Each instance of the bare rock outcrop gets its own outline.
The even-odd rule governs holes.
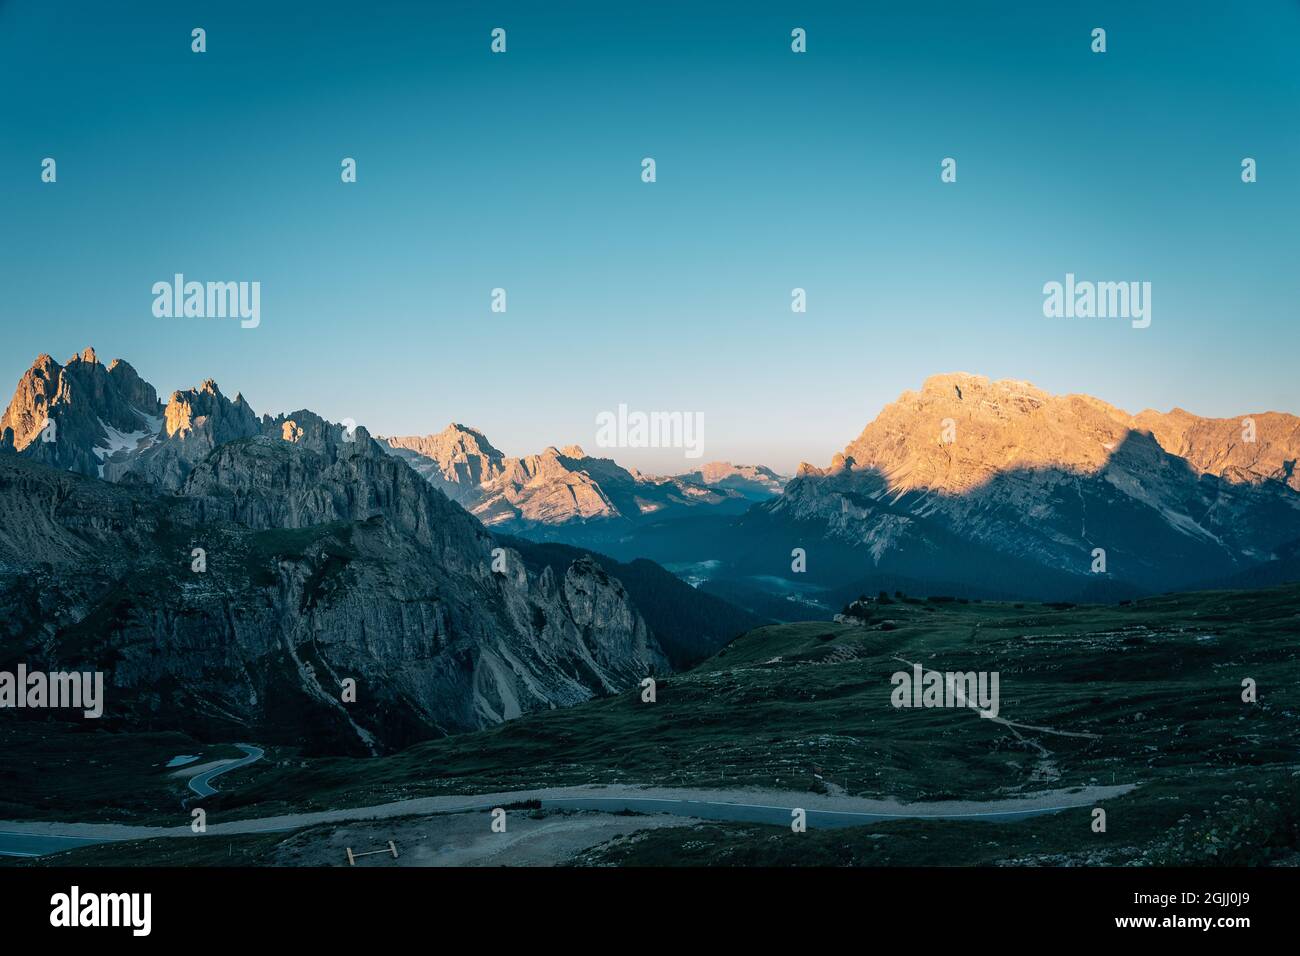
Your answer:
[[[134,448],[117,448],[101,481],[89,421],[141,421],[153,391],[123,362],[106,371],[89,352],[63,367],[43,357],[21,383],[0,435],[23,429],[24,443],[0,459],[0,651],[54,666],[90,665],[110,675],[108,723],[129,718],[133,727],[180,727],[201,735],[296,743],[316,752],[371,753],[620,690],[669,667],[662,648],[622,583],[581,554],[565,563],[562,574],[534,568],[360,427],[348,430],[307,410],[259,419],[240,396],[228,400],[213,381],[173,394],[165,407],[152,408],[155,427]],[[92,458],[31,454],[33,421],[51,410],[70,426]],[[343,702],[340,688],[350,679],[359,688],[356,702]]]
[[[86,349],[61,366],[48,355],[40,355],[20,380],[0,422],[0,431],[12,430],[14,449],[29,459],[90,476],[101,476],[106,458],[124,449],[132,449],[158,430],[160,410],[155,391],[142,381],[130,365],[117,359],[107,368],[99,361],[92,347]]]
[[[1294,465],[1300,449],[1300,418],[1272,412],[1215,421],[1179,411],[1133,415],[1088,395],[1054,395],[1023,381],[991,381],[981,376],[956,373],[934,376],[883,409],[824,471],[804,465],[778,498],[761,505],[744,522],[746,533],[829,542],[848,550],[820,564],[849,569],[864,556],[870,571],[946,581],[977,581],[984,590],[1015,594],[1020,587],[1050,594],[1112,580],[1145,590],[1184,586],[1230,576],[1286,554],[1300,537],[1300,502]],[[1243,443],[1243,419],[1253,419],[1256,441]],[[1098,548],[1105,553],[1104,571],[1097,562]]]
[[[721,474],[716,482],[705,481],[698,473],[667,477],[649,476],[624,467],[612,459],[590,456],[580,445],[550,446],[538,454],[506,458],[479,432],[454,423],[438,435],[385,438],[380,441],[451,498],[459,502],[489,526],[512,532],[605,522],[616,525],[634,523],[644,518],[718,506],[740,511],[750,499]]]

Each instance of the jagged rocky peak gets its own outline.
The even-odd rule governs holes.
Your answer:
[[[516,521],[549,524],[618,516],[619,510],[586,467],[598,464],[600,460],[590,459],[579,461],[566,457],[555,446],[548,446],[541,454],[503,460],[500,474],[480,486],[471,510],[486,523],[492,525]]]
[[[519,457],[505,457],[477,430],[453,423],[437,435],[387,437],[379,441],[392,454],[405,460],[416,472],[489,525],[521,529],[533,526],[630,519],[674,509],[723,504],[738,507],[746,501],[746,493],[721,482],[712,487],[695,476],[652,477],[624,467],[609,458],[593,457],[578,444],[545,447],[541,453]]]
[[[492,445],[481,431],[465,425],[453,422],[437,434],[418,436],[395,436],[384,439],[394,448],[408,448],[442,463],[479,457],[490,461],[499,461],[505,456]]]
[[[47,354],[40,354],[20,380],[0,424],[13,430],[16,447],[20,450],[27,446],[41,429],[49,417],[49,411],[59,390],[62,367]]]
[[[491,444],[481,431],[453,422],[437,434],[418,436],[393,436],[379,439],[396,454],[404,459],[419,473],[457,500],[463,500],[479,485],[496,477],[501,473],[505,456]]]
[[[0,587],[0,606],[14,609],[19,633],[47,627],[47,607],[60,608],[46,644],[57,657],[65,630],[83,625],[95,659],[109,662],[119,708],[148,715],[161,725],[246,734],[330,752],[370,753],[618,691],[669,668],[666,654],[623,584],[592,559],[573,560],[541,573],[508,547],[503,570],[496,570],[496,538],[358,428],[344,442],[341,427],[302,410],[258,422],[269,431],[218,445],[181,474],[182,452],[208,431],[209,415],[193,415],[189,430],[162,438],[143,458],[162,467],[178,495],[94,481],[13,459],[0,460],[0,516],[0,564],[24,567],[37,559],[60,567],[58,579],[46,573],[44,602],[17,601]],[[120,577],[157,582],[167,601],[124,601],[115,584]],[[338,704],[337,673],[352,675],[370,691],[357,709]],[[178,403],[227,414],[214,385],[179,394]],[[192,541],[207,549],[214,574],[195,576],[185,561]]]
[[[579,463],[571,456],[567,455],[555,446],[548,446],[538,455],[526,456],[518,461],[525,465],[526,472],[531,476],[540,475],[562,476],[573,471],[572,466]]]
[[[1300,491],[1294,463],[1300,451],[1300,418],[1273,412],[1228,419],[1203,418],[1178,409],[1166,414],[1147,410],[1136,416],[1099,399],[1083,394],[1054,395],[1024,381],[998,380],[962,372],[929,377],[919,392],[908,391],[884,409],[842,453],[858,467],[886,473],[895,489],[926,488],[956,492],[987,481],[991,476],[1014,470],[1061,469],[1082,474],[1098,473],[1109,466],[1153,466],[1162,452],[1182,458],[1199,472],[1242,481],[1281,481]],[[1248,417],[1253,424],[1253,441],[1244,438]]]
[[[214,379],[206,379],[198,388],[174,391],[164,412],[166,437],[184,440],[198,439],[212,447],[235,439],[248,437],[260,433],[260,425],[254,413],[240,395],[236,403],[223,395]]]
[[[1151,433],[1164,449],[1187,460],[1197,471],[1240,482],[1280,482],[1300,492],[1300,417],[1283,413],[1265,412],[1230,418],[1202,418],[1177,407],[1167,413],[1146,409],[1132,419],[1135,428]]]
[[[1092,562],[1095,548],[1105,549],[1110,574],[1127,587],[1159,589],[1201,583],[1277,559],[1300,537],[1300,504],[1293,467],[1300,449],[1300,418],[1274,413],[1210,420],[1183,411],[1130,413],[1089,395],[1054,395],[1028,383],[957,373],[934,376],[886,407],[824,470],[805,464],[779,497],[759,506],[750,525],[821,527],[827,538],[867,551],[876,569],[987,588],[997,586],[997,573],[1012,575],[1024,588],[1084,588],[1101,579]],[[1080,582],[1048,581],[1056,573]]]
[[[369,443],[369,432],[363,427],[331,422],[316,413],[305,408],[293,412],[276,416],[264,415],[261,420],[261,429],[264,436],[300,445],[317,453],[332,455],[344,446],[361,446]]]
[[[1008,379],[992,381],[986,376],[963,372],[933,374],[924,380],[919,395],[931,398],[952,397],[957,401],[1000,401],[1010,396],[1017,396],[1029,402],[1050,400],[1053,395],[1025,381]],[[899,400],[904,401],[919,394],[908,391]]]
[[[684,479],[698,482],[706,486],[733,489],[752,499],[763,499],[780,493],[786,480],[772,469],[762,465],[735,464],[725,461],[715,461],[704,464],[698,471],[679,476]]]
[[[170,490],[179,489],[193,466],[214,449],[228,442],[251,437],[260,433],[260,425],[253,411],[239,394],[233,401],[224,395],[214,380],[206,379],[198,387],[174,391],[162,411],[161,425],[156,434],[138,443],[135,447],[118,450],[105,461],[102,476],[111,481],[130,480]]]
[[[143,410],[148,410],[151,415],[156,413],[153,411],[161,406],[154,386],[142,379],[132,365],[120,358],[112,360],[107,369],[109,378],[115,385],[118,391],[133,407]]]
[[[143,382],[129,365],[117,359],[108,369],[100,363],[93,348],[87,348],[60,365],[47,354],[40,355],[18,382],[13,397],[0,420],[0,431],[12,429],[14,449],[39,462],[89,475],[99,475],[104,458],[157,430],[160,409],[154,389]]]
[[[957,491],[985,482],[992,474],[1011,470],[1061,466],[1091,473],[1103,467],[1129,432],[1128,417],[1123,411],[1088,396],[1055,396],[1023,381],[994,380],[961,372],[928,377],[919,392],[909,391],[886,407],[843,452],[844,460],[852,459],[853,467],[878,470],[888,475],[895,489],[926,488]]]

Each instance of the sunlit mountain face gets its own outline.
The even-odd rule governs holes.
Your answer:
[[[1146,592],[1236,580],[1283,580],[1293,572],[1300,535],[1300,502],[1294,463],[1300,451],[1300,419],[1286,413],[1256,412],[1229,419],[1203,419],[1184,411],[1127,413],[1089,395],[1053,396],[1027,383],[953,374],[935,376],[887,407],[824,469],[805,464],[779,497],[752,509],[736,523],[735,567],[795,579],[784,559],[755,557],[777,541],[799,541],[810,550],[806,579],[832,588],[898,577],[932,589],[947,584],[967,593],[1072,598]]]

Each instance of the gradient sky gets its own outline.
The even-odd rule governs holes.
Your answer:
[[[6,392],[41,351],[61,360],[89,344],[105,359],[124,356],[164,395],[212,376],[230,396],[241,390],[259,414],[309,407],[334,420],[352,418],[379,434],[436,432],[452,419],[479,427],[508,455],[576,442],[595,452],[595,415],[609,408],[702,412],[706,456],[792,468],[802,458],[824,466],[886,404],[933,373],[958,370],[1027,380],[1054,392],[1088,392],[1131,411],[1179,406],[1207,416],[1299,409],[1300,3],[929,3],[901,13],[894,4],[311,3],[0,1],[0,385]],[[1083,279],[1152,281],[1153,324],[1142,331],[1124,321],[1044,319],[1041,287],[1069,271]],[[220,320],[154,318],[150,286],[178,271],[192,279],[261,281],[261,328]],[[680,451],[616,451],[619,461],[663,473],[690,467]],[[489,31],[507,28],[509,53],[489,53]],[[341,157],[356,157],[360,182],[340,183]],[[1258,159],[1259,183],[1239,181],[1243,156]],[[792,27],[808,30],[808,54],[790,53]],[[1090,53],[1092,27],[1108,29],[1108,53]],[[790,313],[792,287],[807,288],[809,312]],[[208,53],[190,53],[192,27],[208,30]],[[44,156],[58,159],[58,183],[39,182]],[[939,162],[958,159],[958,183],[940,183]],[[494,286],[508,289],[508,313],[488,310]],[[640,182],[641,157],[657,159],[658,183]]]

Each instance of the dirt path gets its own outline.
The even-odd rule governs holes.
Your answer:
[[[355,866],[400,867],[554,866],[564,864],[583,851],[617,837],[663,827],[688,826],[701,822],[693,818],[664,815],[642,816],[616,816],[602,812],[552,812],[511,814],[506,833],[493,832],[489,813],[442,814],[343,824],[326,832],[315,830],[290,836],[276,848],[269,866],[339,866],[346,865],[346,848],[361,852],[384,847],[390,839],[398,846],[398,858],[382,853],[357,858]]]
[[[489,809],[535,799],[555,808],[618,810],[622,809],[745,822],[774,822],[789,819],[789,811],[797,807],[809,811],[809,826],[818,825],[817,814],[824,814],[823,826],[857,825],[893,818],[961,819],[966,818],[1014,818],[1089,805],[1130,792],[1135,784],[1040,791],[1023,796],[993,801],[949,801],[903,804],[898,801],[756,789],[703,790],[622,785],[548,788],[467,796],[439,796],[410,799],[372,806],[288,814],[226,822],[209,821],[208,835],[286,831],[315,825]],[[189,826],[188,821],[175,827],[149,827],[102,823],[0,821],[0,833],[56,836],[106,841],[195,836]]]

